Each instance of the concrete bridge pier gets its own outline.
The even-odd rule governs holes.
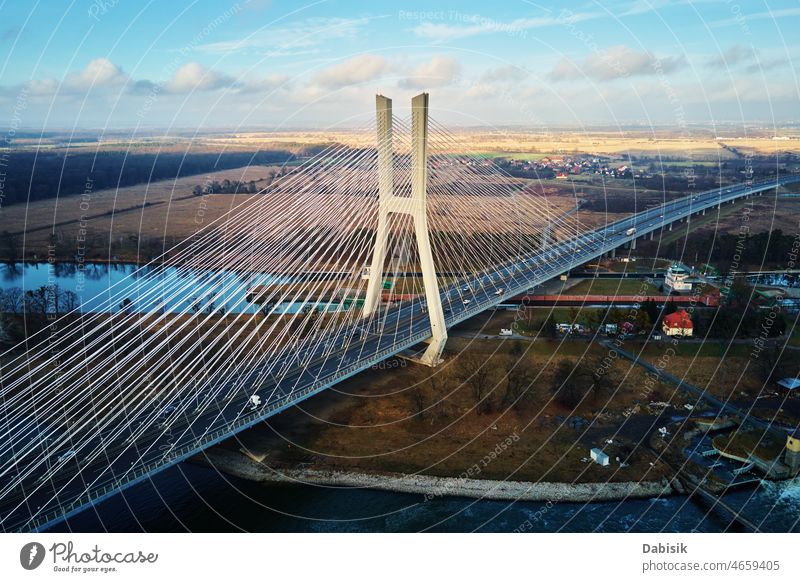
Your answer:
[[[391,214],[411,215],[419,255],[426,301],[431,328],[431,335],[427,348],[418,361],[424,365],[435,366],[441,361],[441,354],[447,339],[447,332],[430,241],[427,219],[427,146],[428,124],[428,93],[423,93],[412,98],[412,117],[411,156],[412,174],[411,197],[398,196],[393,190],[392,101],[381,95],[376,96],[379,198],[378,203],[378,223],[367,291],[364,304],[363,317],[368,318],[375,312],[379,303]]]

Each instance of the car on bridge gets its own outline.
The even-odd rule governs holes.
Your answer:
[[[64,452],[57,457],[57,462],[61,463],[73,458],[77,455],[76,451],[70,449]]]

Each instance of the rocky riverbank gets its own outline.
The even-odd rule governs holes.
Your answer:
[[[637,498],[650,498],[677,493],[667,480],[655,481],[611,483],[563,483],[506,481],[392,473],[381,474],[305,468],[275,470],[240,452],[216,448],[206,452],[203,458],[196,458],[198,462],[212,466],[225,473],[247,480],[260,482],[313,484],[340,487],[364,488],[425,495],[426,500],[438,497],[453,496],[499,500],[588,502],[593,501],[610,501]]]

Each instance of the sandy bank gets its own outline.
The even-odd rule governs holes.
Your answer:
[[[195,459],[204,464],[209,464],[228,474],[251,481],[281,483],[299,483],[341,487],[363,488],[424,495],[428,499],[445,496],[457,496],[498,500],[548,501],[586,502],[591,501],[607,501],[670,495],[675,493],[667,480],[657,481],[610,483],[563,483],[508,481],[439,477],[424,475],[409,475],[397,473],[371,473],[310,469],[286,469],[278,471],[262,464],[239,452],[217,448],[207,451],[205,457]]]

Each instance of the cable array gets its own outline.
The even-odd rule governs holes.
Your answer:
[[[0,523],[4,529],[15,528],[109,483],[122,483],[142,467],[167,461],[177,448],[201,442],[211,433],[258,412],[355,363],[405,344],[427,326],[411,218],[405,213],[392,222],[385,276],[392,284],[378,310],[365,319],[358,305],[367,285],[362,271],[371,258],[377,214],[377,153],[373,141],[362,146],[331,145],[245,201],[91,301],[96,307],[91,313],[72,312],[57,319],[58,335],[43,330],[2,356],[0,437]],[[482,158],[455,154],[462,149],[456,137],[432,119],[429,140],[428,222],[443,304],[470,301],[482,277],[557,240],[588,236],[574,215],[558,210],[524,181],[502,172]],[[411,190],[410,120],[394,117],[394,191],[400,195]]]

